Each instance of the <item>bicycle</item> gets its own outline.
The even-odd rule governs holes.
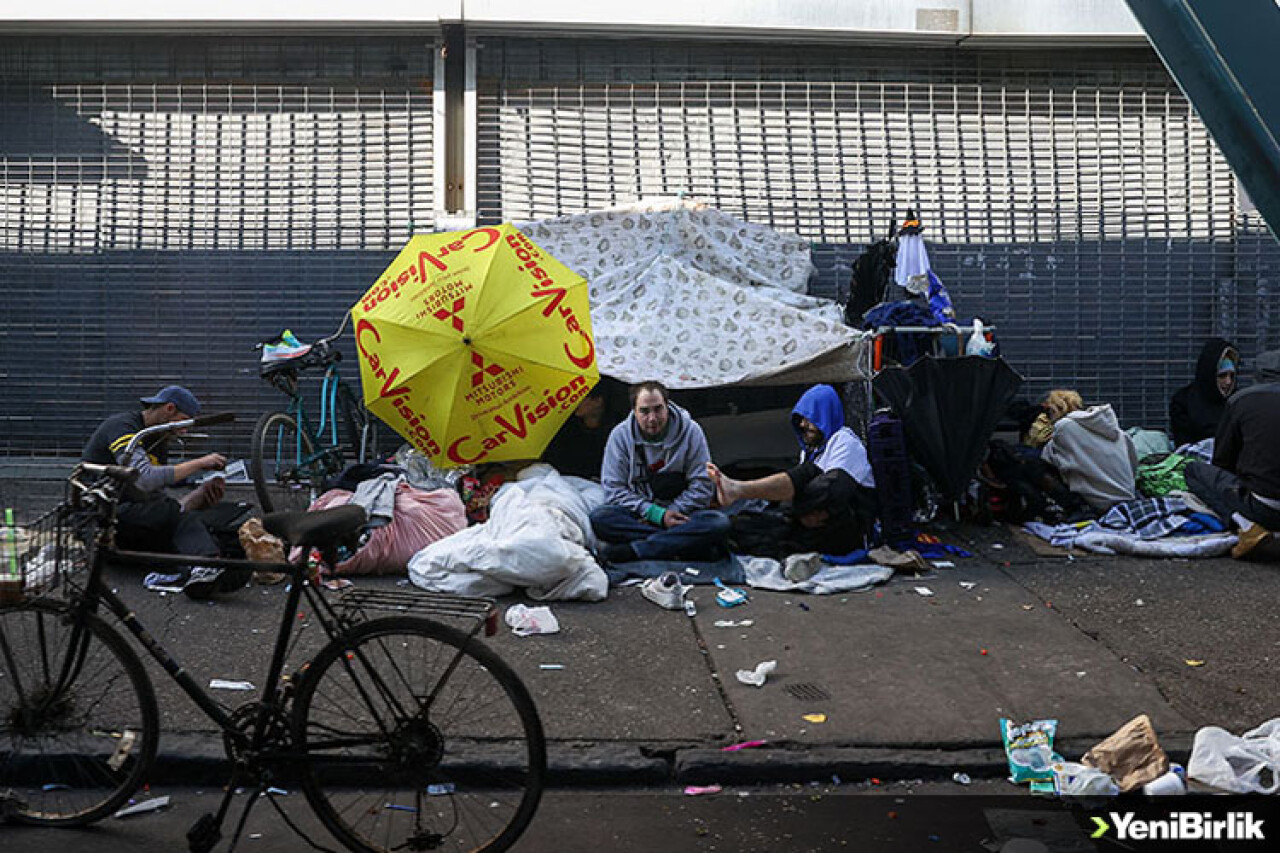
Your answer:
[[[264,528],[300,549],[300,555],[287,563],[200,557],[199,563],[225,569],[283,571],[292,576],[263,687],[257,699],[232,710],[216,701],[145,628],[103,578],[108,565],[185,568],[192,557],[119,550],[114,543],[116,506],[135,472],[127,468],[83,463],[71,474],[64,502],[27,528],[27,541],[20,547],[21,587],[0,603],[0,816],[11,821],[55,826],[87,824],[115,813],[146,778],[157,751],[160,712],[150,678],[119,626],[123,626],[221,731],[231,769],[220,809],[202,816],[187,834],[191,852],[206,853],[218,844],[236,787],[252,788],[229,845],[234,850],[254,803],[265,797],[293,830],[317,849],[325,849],[304,834],[276,801],[276,784],[299,784],[321,823],[350,851],[459,849],[495,853],[509,848],[528,825],[541,798],[546,766],[546,742],[534,702],[515,672],[478,637],[497,631],[494,601],[431,593],[349,589],[332,603],[309,576],[307,553],[315,547],[328,561],[366,522],[363,509],[351,505],[310,513],[278,513],[263,517]],[[310,620],[322,627],[324,645],[309,661],[286,673],[286,662],[303,604]],[[161,431],[210,424],[216,417],[165,424],[139,431],[134,442]]]
[[[253,429],[249,471],[262,511],[306,509],[324,489],[325,480],[342,472],[349,457],[362,464],[377,457],[377,426],[373,418],[342,378],[338,366],[343,355],[332,345],[346,327],[347,314],[337,332],[280,359],[260,361],[260,376],[291,399],[286,409],[263,414]],[[313,428],[298,384],[301,371],[323,368],[318,424]],[[264,353],[283,338],[255,345]]]

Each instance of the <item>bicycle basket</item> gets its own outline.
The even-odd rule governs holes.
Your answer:
[[[76,588],[75,576],[84,573],[89,567],[94,520],[91,515],[67,501],[24,527],[15,527],[13,541],[5,544],[14,551],[5,554],[5,562],[0,571],[12,588],[15,580],[20,584],[17,593],[19,598],[48,597],[57,592],[65,594]]]

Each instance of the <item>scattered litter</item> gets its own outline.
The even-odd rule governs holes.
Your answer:
[[[933,561],[934,567],[939,568],[954,568],[956,564],[952,561]]]
[[[143,580],[143,586],[149,590],[167,593],[176,593],[182,591],[182,580],[183,576],[181,573],[169,574],[154,572],[146,575]]]
[[[754,624],[754,622],[751,618],[738,621],[728,620],[718,620],[713,623],[715,627],[725,628],[748,627]]]
[[[120,743],[115,751],[107,763],[109,768],[113,771],[119,771],[127,759],[129,754],[134,746],[137,738],[137,733],[132,730],[126,730],[120,738]]]
[[[815,714],[811,714],[803,715],[802,717],[805,721],[816,724],[826,723],[827,715],[822,713],[817,713]]]
[[[986,648],[979,649],[982,656],[986,656],[989,654],[989,650]]]
[[[753,740],[735,744],[722,748],[722,751],[728,752],[732,752],[759,747],[764,745],[768,742],[764,740]]]
[[[50,783],[42,785],[42,791],[47,792],[62,790],[70,790],[70,786],[64,783]]]
[[[754,670],[737,670],[736,677],[739,682],[751,686],[762,687],[765,683],[768,675],[772,674],[777,669],[777,664],[776,660],[770,660],[759,663]]]
[[[220,689],[242,691],[251,691],[256,689],[252,683],[248,681],[238,681],[215,678],[210,680],[209,689]]]
[[[322,581],[322,586],[329,591],[339,591],[354,586],[354,584],[351,580],[344,578],[333,578]]]
[[[1024,611],[1030,611],[1034,610],[1034,606],[1032,605],[1027,605],[1025,604],[1021,606]]]
[[[1001,550],[1005,547],[1004,546],[1003,544],[995,543],[992,546],[993,549],[997,550]]]
[[[263,837],[263,833],[251,833],[248,837],[252,840],[257,840]]]
[[[1011,780],[1015,783],[1035,781],[1049,781],[1053,778],[1051,764],[1062,759],[1053,753],[1053,741],[1056,733],[1057,719],[1039,720],[1024,724],[1017,724],[1006,718],[1000,718],[1000,724],[1002,737],[1011,774]]]
[[[566,667],[562,664],[544,663],[539,665],[539,670],[562,670]]]
[[[929,588],[919,586],[914,588],[914,591],[918,594],[925,597],[929,597],[934,595],[933,591]]]
[[[516,636],[524,637],[533,635],[552,634],[559,632],[560,628],[558,621],[548,606],[530,607],[523,604],[515,604],[508,608],[505,615],[505,620]]]
[[[451,794],[456,791],[456,785],[453,783],[442,783],[438,784],[429,784],[427,787],[427,792],[429,796],[441,796]]]
[[[714,584],[720,589],[716,594],[716,603],[723,607],[729,608],[741,605],[747,603],[748,597],[745,591],[725,585],[719,578],[715,578]]]
[[[276,787],[268,787],[265,793],[269,795],[284,796],[288,796],[289,792],[286,790]]]
[[[962,588],[968,590],[973,588],[976,586],[976,582],[962,581],[958,583]]]
[[[122,809],[116,812],[114,816],[118,818],[128,817],[153,812],[170,806],[170,798],[167,794],[159,797],[153,798]]]
[[[1075,674],[1077,678],[1081,678],[1086,676],[1087,672],[1085,671],[1077,671]]]
[[[962,772],[957,772],[953,774],[953,781],[962,785],[967,785],[971,784],[971,777]]]
[[[695,576],[700,576],[700,570],[692,567],[686,567],[683,569],[683,573]]]
[[[811,610],[810,606],[803,602],[799,602],[798,606],[803,610],[807,612]]]
[[[1143,793],[1149,796],[1175,796],[1185,794],[1187,790],[1184,780],[1177,770],[1171,768],[1168,772],[1142,786]]]
[[[1170,768],[1168,757],[1158,742],[1157,736],[1148,716],[1143,714],[1132,719],[1111,735],[1090,749],[1081,759],[1081,763],[1107,773],[1122,792],[1136,791],[1143,785],[1165,774]]]
[[[708,795],[721,793],[723,790],[722,786],[718,784],[702,786],[691,785],[684,789],[685,794],[691,796]]]
[[[1139,607],[1144,606],[1145,603],[1143,599],[1140,598],[1135,600],[1134,604]]]
[[[684,602],[684,609],[688,617],[695,617],[697,613],[696,605],[692,599],[686,598]]]
[[[1202,660],[1187,659],[1183,661],[1187,666],[1192,667],[1201,667],[1205,665],[1206,661]]]
[[[384,809],[389,810],[401,811],[415,813],[418,811],[417,807],[397,804],[388,803],[384,804]]]
[[[1067,796],[1113,796],[1119,793],[1119,788],[1110,775],[1094,767],[1072,762],[1055,762],[1052,766],[1055,790],[1058,795]]]

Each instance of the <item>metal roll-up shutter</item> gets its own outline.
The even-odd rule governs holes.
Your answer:
[[[621,204],[648,196],[686,194],[748,220],[796,232],[812,241],[819,274],[810,291],[842,297],[856,254],[914,206],[924,219],[933,266],[949,288],[961,316],[997,324],[1002,351],[1028,379],[1028,396],[1059,386],[1078,388],[1088,400],[1114,403],[1125,425],[1167,427],[1167,397],[1190,378],[1200,338],[1230,330],[1230,316],[1256,317],[1257,283],[1237,270],[1237,192],[1231,171],[1185,99],[1150,50],[1012,50],[547,39],[489,37],[479,52],[479,207],[483,221],[538,218]],[[1275,318],[1236,329],[1246,350],[1280,339]],[[1256,265],[1266,274],[1276,241],[1258,236]]]
[[[242,419],[227,449],[243,455],[255,417],[284,400],[259,380],[253,344],[288,327],[306,340],[331,332],[415,228],[431,228],[434,214],[432,81],[434,37],[148,37],[142,36],[0,38],[0,277],[5,301],[0,342],[0,451],[10,455],[76,455],[98,419],[173,381],[192,387],[211,410],[236,410]],[[347,373],[359,386],[353,359]]]

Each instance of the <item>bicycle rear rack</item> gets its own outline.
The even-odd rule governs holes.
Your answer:
[[[335,603],[344,616],[367,620],[370,612],[405,614],[472,620],[476,623],[473,633],[482,625],[486,636],[492,636],[497,633],[498,609],[493,599],[468,597],[450,594],[425,591],[407,591],[354,588],[343,592]]]

